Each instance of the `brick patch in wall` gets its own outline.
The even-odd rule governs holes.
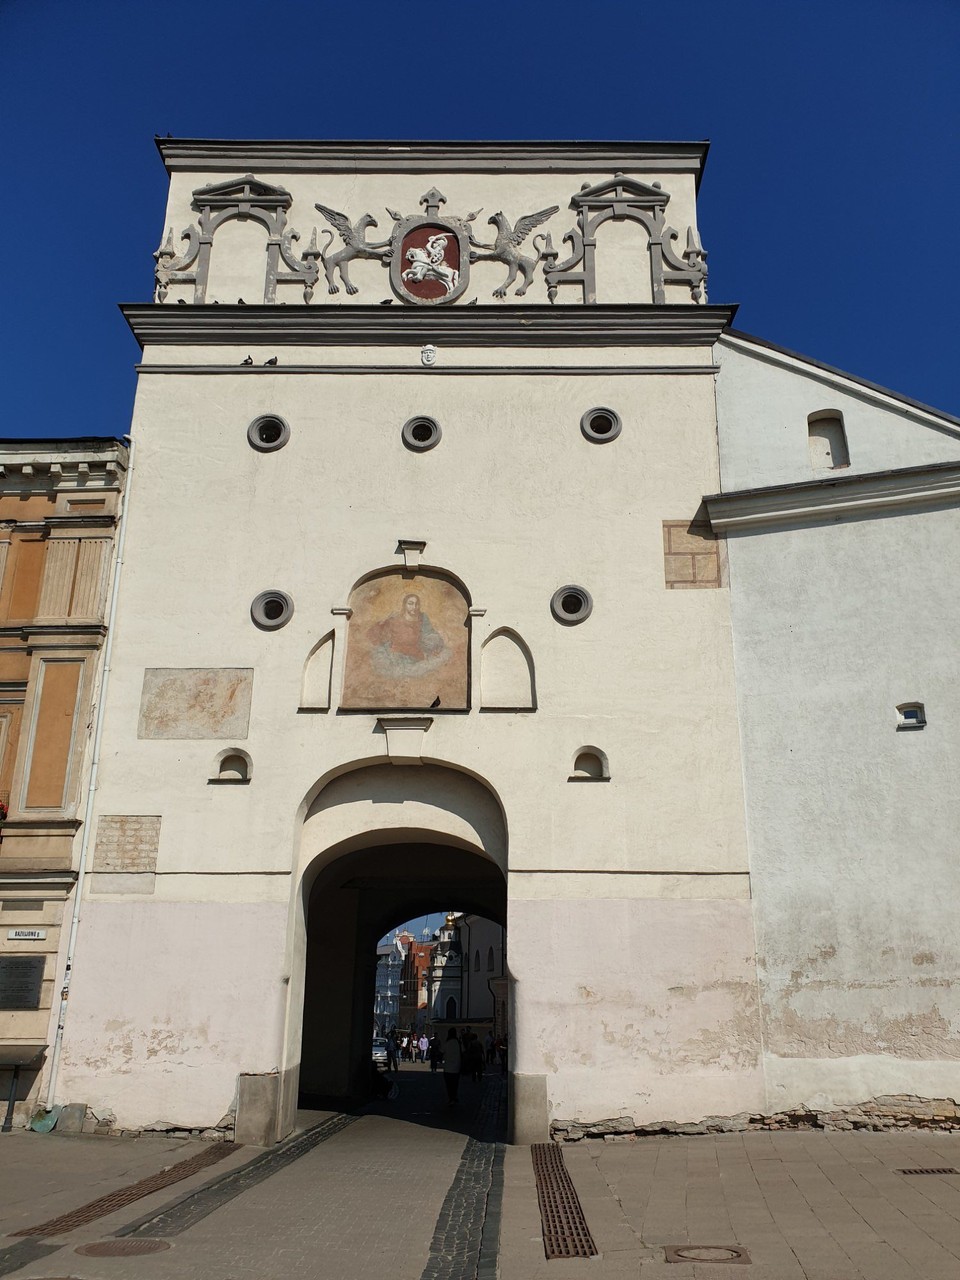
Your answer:
[[[695,521],[663,521],[664,563],[666,589],[715,589],[722,585],[719,541],[707,522]]]
[[[155,872],[157,860],[161,820],[160,816],[126,816],[104,815],[99,818],[94,856],[94,870],[105,872]]]

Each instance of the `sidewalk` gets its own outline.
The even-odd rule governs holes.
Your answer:
[[[621,1280],[714,1280],[722,1276],[744,1280],[960,1280],[960,1175],[906,1176],[894,1171],[907,1167],[960,1167],[960,1135],[927,1131],[889,1134],[799,1131],[643,1139],[627,1143],[582,1142],[563,1146],[564,1156],[601,1257],[581,1260],[545,1260],[529,1149],[512,1148],[507,1152],[500,1266],[501,1280],[580,1280]],[[666,1263],[664,1245],[739,1245],[747,1250],[751,1263]]]
[[[361,1114],[301,1113],[306,1132],[275,1149],[232,1148],[224,1160],[188,1179],[53,1237],[16,1237],[8,1233],[44,1222],[207,1149],[211,1144],[146,1135],[136,1140],[15,1133],[0,1138],[0,1277],[29,1280],[69,1276],[84,1280],[177,1280],[196,1275],[213,1280],[475,1280],[536,1280],[893,1280],[960,1280],[960,1174],[905,1176],[900,1168],[960,1168],[960,1135],[923,1131],[888,1133],[788,1131],[569,1143],[561,1149],[600,1256],[546,1261],[530,1148],[506,1148],[501,1199],[500,1158],[492,1122],[498,1089],[463,1082],[461,1107],[447,1108],[441,1080],[421,1067],[403,1067],[398,1102],[367,1108]],[[667,1262],[665,1246],[739,1246],[750,1262]],[[87,1244],[156,1242],[161,1251],[138,1257],[95,1257],[76,1252]]]

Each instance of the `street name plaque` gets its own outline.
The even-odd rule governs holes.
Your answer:
[[[39,1008],[45,961],[45,956],[9,956],[0,956],[0,1010],[31,1010]]]

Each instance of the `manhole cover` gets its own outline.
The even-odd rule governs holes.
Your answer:
[[[157,1239],[141,1238],[120,1239],[99,1241],[76,1247],[74,1251],[80,1255],[103,1257],[126,1257],[146,1255],[166,1250],[171,1247],[169,1242]]]
[[[737,1246],[680,1245],[682,1246],[665,1246],[665,1261],[669,1263],[691,1262],[718,1263],[734,1263],[749,1264],[750,1260],[747,1251]]]

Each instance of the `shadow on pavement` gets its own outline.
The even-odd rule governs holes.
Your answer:
[[[348,1110],[353,1114],[381,1115],[425,1127],[470,1135],[475,1132],[479,1108],[496,1082],[502,1084],[494,1126],[494,1141],[505,1141],[506,1125],[506,1079],[497,1068],[491,1068],[478,1084],[463,1075],[459,1083],[458,1102],[454,1107],[448,1104],[442,1072],[433,1073],[427,1064],[402,1063],[398,1072],[386,1074],[385,1078],[398,1085],[398,1097],[394,1100],[344,1100],[301,1095],[298,1128],[312,1123],[311,1112],[323,1111],[327,1115],[331,1109]]]

